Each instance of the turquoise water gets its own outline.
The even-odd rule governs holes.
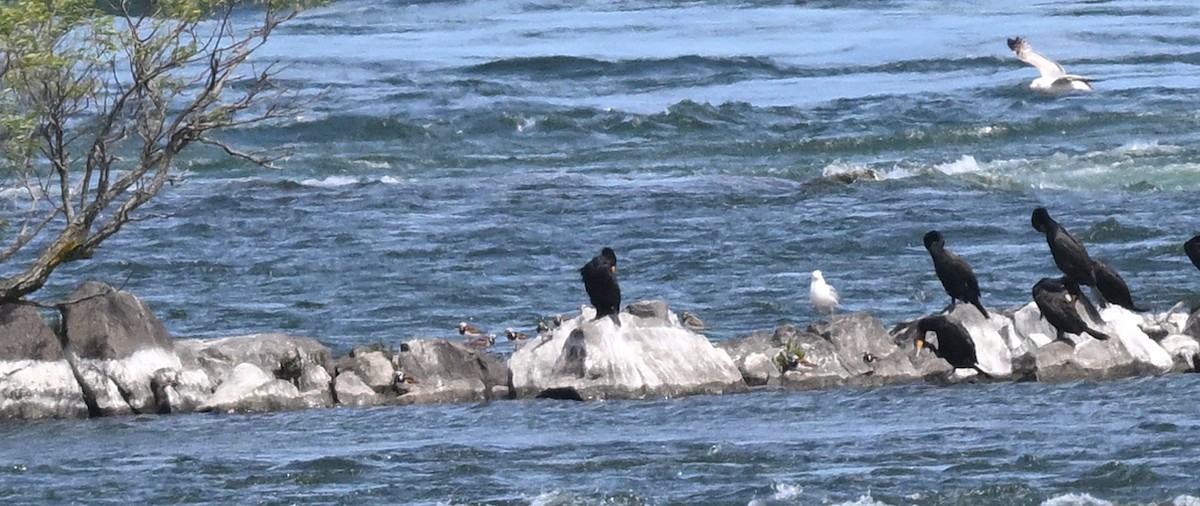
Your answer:
[[[537,316],[573,312],[586,301],[576,269],[606,244],[618,251],[625,300],[662,298],[707,320],[714,340],[815,317],[807,301],[808,272],[818,268],[842,294],[845,309],[875,312],[887,325],[938,310],[947,302],[920,241],[924,231],[942,229],[949,247],[975,266],[987,306],[1025,305],[1033,282],[1056,271],[1041,237],[1029,225],[1029,212],[1040,204],[1127,278],[1138,304],[1162,311],[1181,299],[1200,303],[1200,275],[1182,254],[1182,242],[1200,231],[1198,213],[1200,15],[1191,1],[1022,3],[993,1],[751,2],[557,1],[335,2],[291,22],[260,54],[289,64],[282,82],[320,101],[293,121],[227,133],[242,147],[285,149],[280,171],[259,170],[199,149],[185,160],[191,175],[149,209],[167,217],[138,223],[110,241],[93,259],[59,271],[43,297],[63,294],[82,278],[105,279],[145,298],[173,333],[186,339],[275,330],[314,337],[342,353],[352,346],[421,336],[450,337],[459,321],[529,330]],[[542,504],[749,503],[1022,504],[1185,503],[1200,494],[1195,462],[1194,378],[1173,377],[1098,384],[907,387],[566,406],[541,402],[304,412],[254,417],[180,417],[0,425],[0,495],[21,503],[323,503],[381,502]],[[1075,73],[1098,77],[1094,94],[1054,98],[1034,95],[1025,87],[1037,72],[1013,58],[1003,39],[1019,35]],[[872,169],[880,180],[841,184],[834,175]]]

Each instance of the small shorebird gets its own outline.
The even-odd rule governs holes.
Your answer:
[[[486,330],[474,325],[464,322],[460,322],[458,329],[460,335],[467,336],[480,336],[487,335]]]
[[[468,348],[477,349],[486,349],[494,344],[495,340],[493,335],[480,335],[467,340],[465,344]]]
[[[528,339],[528,335],[524,333],[516,331],[512,328],[506,328],[505,330],[507,337],[509,341],[524,341]]]
[[[699,317],[688,311],[683,311],[680,318],[683,325],[693,330],[701,330],[706,328],[705,324]]]

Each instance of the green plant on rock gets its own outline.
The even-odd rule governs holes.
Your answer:
[[[799,343],[795,343],[791,338],[784,345],[774,358],[774,363],[781,372],[785,373],[796,369],[799,365],[807,362],[805,350],[801,347]]]
[[[250,59],[282,23],[298,15],[308,1],[153,0],[134,3],[124,0],[0,0],[0,191],[19,198],[0,207],[0,302],[15,301],[41,288],[58,265],[91,257],[105,240],[129,223],[146,217],[137,212],[169,183],[184,176],[176,156],[194,144],[207,144],[233,156],[263,165],[271,161],[259,154],[240,151],[213,135],[223,130],[288,117],[300,103],[275,84],[276,65],[252,65]],[[262,14],[234,16],[234,10],[255,9]]]

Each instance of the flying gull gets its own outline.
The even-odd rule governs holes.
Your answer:
[[[1034,51],[1028,42],[1020,37],[1006,39],[1008,47],[1014,51],[1020,60],[1038,69],[1040,76],[1029,84],[1030,88],[1037,91],[1053,93],[1064,93],[1080,91],[1094,91],[1090,83],[1094,79],[1075,75],[1067,74],[1061,65]]]

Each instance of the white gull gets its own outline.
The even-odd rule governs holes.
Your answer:
[[[1028,42],[1020,37],[1007,39],[1007,44],[1016,54],[1020,60],[1038,69],[1040,76],[1031,82],[1029,86],[1033,90],[1052,93],[1063,93],[1079,91],[1094,91],[1090,83],[1093,79],[1076,75],[1067,74],[1061,65],[1034,51]]]

